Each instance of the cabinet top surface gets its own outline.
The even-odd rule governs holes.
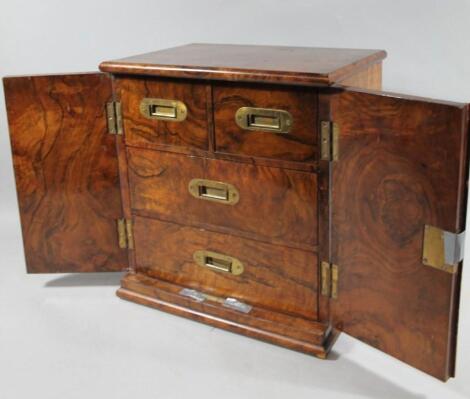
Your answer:
[[[181,46],[121,59],[101,63],[100,69],[105,72],[124,74],[152,75],[170,77],[256,82],[327,86],[335,84],[372,64],[380,61],[386,57],[386,52],[381,50],[344,49],[299,47],[217,44],[189,44]]]

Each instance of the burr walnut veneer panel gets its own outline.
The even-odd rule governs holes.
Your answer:
[[[386,52],[382,50],[296,47],[195,43],[186,45],[111,61],[106,61],[100,64],[100,70],[118,74],[151,75],[181,78],[191,78],[232,81],[260,82],[286,84],[296,84],[310,86],[325,86],[332,85],[363,70],[367,66],[378,62],[386,57]]]
[[[29,272],[85,272],[119,270],[125,269],[127,265],[126,252],[118,247],[115,220],[121,216],[118,168],[114,136],[107,134],[106,124],[105,103],[111,99],[111,80],[104,74],[91,74],[5,78],[4,83],[12,149],[27,267]]]
[[[332,113],[335,121],[341,126],[340,145],[340,160],[332,164],[332,261],[341,267],[338,300],[331,302],[334,323],[342,330],[441,379],[446,379],[453,374],[456,326],[455,319],[458,303],[459,274],[451,274],[423,265],[422,256],[424,225],[436,226],[450,232],[460,232],[464,228],[465,194],[467,177],[467,106],[409,97],[376,93],[346,91],[332,96]]]

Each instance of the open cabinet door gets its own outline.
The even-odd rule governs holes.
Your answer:
[[[126,251],[119,248],[115,222],[122,215],[115,136],[107,134],[105,108],[106,102],[111,100],[112,91],[110,78],[100,73],[4,78],[4,86],[17,190],[27,269],[30,273],[119,271],[127,267]]]
[[[466,205],[468,112],[466,105],[379,93],[345,90],[331,95],[331,118],[339,127],[339,159],[331,163],[331,262],[337,265],[339,273],[337,298],[330,301],[331,318],[337,328],[425,372],[443,380],[453,376],[454,368],[461,261],[456,259],[456,267],[446,266],[446,271],[423,263],[423,249],[435,254],[444,248],[439,229],[452,233],[464,231]],[[429,240],[424,248],[425,226],[430,226],[436,240]],[[455,235],[449,234],[450,242],[457,244]]]

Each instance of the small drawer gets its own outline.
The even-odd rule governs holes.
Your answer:
[[[152,217],[203,227],[214,228],[227,232],[242,233],[246,236],[293,246],[312,249],[317,243],[317,174],[271,167],[256,166],[248,164],[134,148],[128,148],[129,179],[131,196],[131,207]]]
[[[221,84],[214,87],[214,114],[216,145],[217,152],[301,162],[315,161],[317,157],[317,94],[315,89],[274,87],[266,86],[241,86],[230,84]]]
[[[312,252],[281,247],[252,241],[232,236],[142,217],[134,217],[134,225],[136,272],[188,287],[219,297],[232,297],[246,303],[298,315],[315,320],[317,316],[317,255]]]
[[[208,150],[208,126],[207,101],[208,85],[192,81],[184,81],[148,78],[118,78],[116,80],[116,89],[121,102],[123,122],[126,143],[135,146],[153,147],[170,146]]]

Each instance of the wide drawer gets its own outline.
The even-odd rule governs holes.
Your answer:
[[[153,147],[170,146],[190,149],[194,148],[208,150],[208,115],[207,111],[209,91],[209,85],[198,82],[185,80],[185,81],[150,78],[124,78],[118,77],[116,81],[116,87],[117,95],[121,102],[125,139],[128,144],[147,147]]]
[[[256,166],[248,164],[132,148],[128,148],[129,179],[131,196],[131,206],[133,210],[141,211],[150,216],[166,220],[203,227],[218,229],[224,232],[242,233],[249,237],[296,246],[313,248],[317,243],[317,174],[270,167]]]
[[[317,140],[317,94],[315,89],[274,87],[263,85],[250,86],[231,84],[220,84],[213,87],[215,136],[216,148],[217,152],[284,160],[308,162],[316,160],[318,151]]]
[[[287,248],[240,238],[230,235],[222,234],[142,217],[134,217],[134,228],[136,267],[137,272],[168,281],[221,297],[232,297],[243,302],[313,319],[317,319],[317,257],[315,253],[307,251]]]

